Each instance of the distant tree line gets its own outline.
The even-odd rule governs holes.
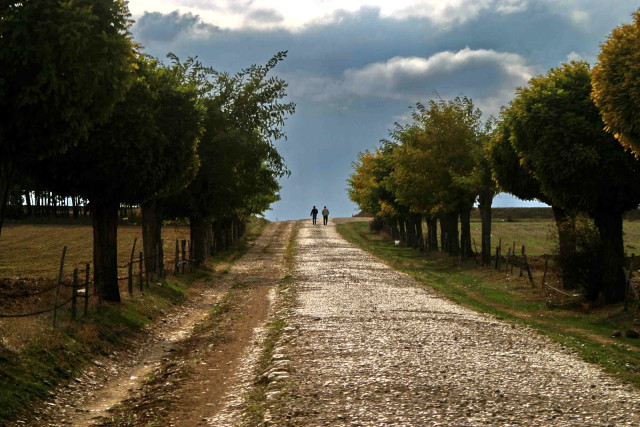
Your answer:
[[[250,215],[260,214],[279,198],[278,178],[290,173],[273,143],[284,138],[284,119],[295,111],[295,104],[283,102],[288,84],[270,73],[287,54],[279,51],[266,65],[253,65],[234,74],[216,71],[192,57],[183,62],[170,53],[168,65],[143,53],[141,46],[132,39],[130,15],[124,0],[42,0],[22,2],[5,2],[0,8],[0,106],[2,117],[0,128],[0,232],[7,207],[25,204],[28,212],[42,215],[41,208],[56,216],[59,206],[71,203],[73,216],[80,216],[88,206],[93,221],[95,281],[104,300],[120,301],[117,276],[117,219],[121,207],[140,206],[145,254],[151,254],[160,241],[162,224],[165,219],[188,218],[194,255],[202,263],[213,245],[224,245],[227,235],[238,232]]]
[[[440,225],[440,244],[450,255],[467,257],[472,253],[469,218],[472,207],[477,202],[482,220],[482,262],[488,265],[491,259],[491,204],[495,195],[502,190],[524,200],[538,200],[552,206],[558,231],[559,251],[564,287],[573,288],[583,284],[588,301],[604,297],[608,303],[623,300],[626,287],[623,269],[625,260],[622,227],[622,214],[639,206],[640,197],[640,48],[640,13],[639,9],[634,15],[634,23],[616,28],[602,46],[598,62],[592,71],[586,62],[570,62],[531,79],[525,87],[517,89],[514,99],[502,109],[498,119],[484,119],[470,98],[436,99],[424,104],[418,103],[409,123],[397,125],[375,151],[360,153],[348,182],[350,198],[363,210],[378,217],[374,222],[410,245],[427,250],[438,250],[438,221]],[[595,227],[595,238],[587,239],[576,228],[576,216],[590,217]],[[422,222],[426,222],[427,237],[422,236]],[[587,268],[590,277],[580,276],[579,271]]]

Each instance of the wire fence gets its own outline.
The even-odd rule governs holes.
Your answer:
[[[21,318],[51,314],[54,328],[58,322],[61,314],[69,315],[71,320],[77,321],[80,316],[87,317],[90,307],[102,305],[102,295],[97,287],[90,263],[85,263],[83,270],[74,267],[72,276],[65,276],[65,262],[67,246],[63,246],[57,278],[53,284],[37,285],[32,289],[0,289],[0,319]],[[163,243],[162,239],[152,253],[147,256],[141,251],[136,254],[137,239],[135,237],[128,262],[117,266],[119,273],[117,279],[121,294],[125,294],[133,299],[136,283],[139,294],[143,294],[149,288],[151,280],[164,279],[167,275],[166,265],[171,265],[170,273],[175,276],[192,272],[200,260],[195,259],[191,240],[176,240],[174,258],[164,256]],[[127,273],[121,276],[123,270]]]
[[[502,255],[502,239],[499,239],[499,244],[496,248],[495,255],[495,269],[500,271],[504,270],[505,274],[514,274],[514,266],[519,271],[519,276],[523,278],[525,271],[532,287],[536,286],[530,264],[526,254],[526,248],[523,244],[520,253],[516,254],[516,249],[515,241],[508,250],[506,255]],[[640,295],[633,281],[633,270],[635,254],[631,254],[631,256],[628,267],[623,267],[625,278],[624,311],[628,311],[629,304],[633,301],[639,311],[640,309]],[[549,268],[549,259],[545,259],[544,264],[543,276],[540,282],[541,286],[557,296],[577,301],[583,299],[583,294],[578,292],[569,292],[549,284],[547,280]]]

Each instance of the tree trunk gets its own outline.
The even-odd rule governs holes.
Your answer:
[[[624,256],[623,234],[622,221],[622,214],[614,212],[603,212],[599,215],[594,217],[594,222],[600,233],[603,249],[603,280],[604,278],[603,289],[606,302],[611,303],[622,301],[624,297],[626,286],[623,269],[625,261]]]
[[[143,242],[143,249],[145,256],[145,267],[146,271],[155,273],[153,275],[158,275],[157,255],[156,248],[159,249],[159,245],[162,238],[162,218],[159,212],[157,199],[153,199],[142,204],[141,205],[142,234]]]
[[[418,215],[414,215],[415,233],[415,237],[414,248],[421,250],[419,251],[424,251],[424,244],[422,228],[422,216]]]
[[[207,234],[207,226],[208,222],[206,220],[199,218],[190,218],[190,234],[191,244],[193,248],[193,254],[196,267],[203,265],[206,260]]]
[[[101,202],[91,201],[92,210],[93,232],[94,239],[93,244],[94,276],[96,285],[101,295],[105,301],[120,302],[120,297],[117,272],[117,236],[118,206],[118,202]]]
[[[0,164],[0,233],[1,237],[1,233],[6,210],[5,209],[8,202],[9,194],[11,189],[13,185],[14,167],[14,163],[12,159],[7,159],[6,161]]]
[[[26,191],[26,198],[25,196],[26,202],[26,215],[27,217],[31,217],[33,213],[32,205],[31,200],[31,195],[30,191]]]
[[[491,245],[491,232],[492,222],[491,213],[492,202],[495,192],[486,190],[479,193],[479,207],[481,218],[481,240],[482,262],[483,265],[487,266],[491,264],[491,254],[492,250]]]
[[[472,255],[473,251],[471,243],[471,231],[470,222],[471,208],[467,209],[463,209],[460,213],[461,233],[461,250],[462,258],[465,259],[469,258]]]
[[[460,255],[459,235],[458,230],[458,212],[451,212],[450,213],[444,214],[441,219],[441,223],[444,223],[444,228],[446,235],[446,243],[449,256],[454,256],[456,257]]]
[[[438,245],[437,222],[437,218],[432,217],[428,215],[426,219],[427,225],[427,249],[430,251],[438,251]]]
[[[552,210],[554,215],[558,232],[558,237],[560,257],[560,263],[562,270],[562,275],[563,287],[566,289],[575,289],[577,285],[576,273],[572,265],[576,252],[576,240],[575,221],[574,217],[561,207],[552,206]]]

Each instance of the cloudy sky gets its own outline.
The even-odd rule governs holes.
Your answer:
[[[286,121],[287,140],[276,143],[291,171],[291,176],[282,180],[281,200],[265,215],[272,220],[307,218],[312,205],[327,206],[333,216],[349,216],[358,211],[346,194],[346,181],[359,152],[375,148],[395,122],[405,120],[416,101],[425,102],[437,95],[446,98],[462,95],[471,97],[486,115],[495,114],[511,100],[517,87],[525,85],[528,79],[570,60],[595,62],[600,44],[614,27],[631,22],[631,14],[639,5],[637,1],[621,0],[130,0],[129,7],[135,21],[132,32],[148,53],[163,59],[170,51],[182,58],[194,56],[216,69],[234,72],[255,63],[264,63],[278,51],[288,50],[288,58],[276,68],[276,74],[289,83],[288,96],[297,106],[297,112]],[[493,206],[516,206],[521,202],[501,194]]]

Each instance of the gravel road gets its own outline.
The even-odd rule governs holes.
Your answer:
[[[306,220],[299,230],[296,275],[298,301],[275,359],[285,359],[289,377],[284,380],[285,393],[280,394],[268,418],[276,425],[308,426],[335,425],[360,426],[383,425],[640,425],[640,391],[607,375],[597,367],[582,361],[569,351],[526,328],[510,325],[490,316],[476,313],[453,303],[342,239],[333,226],[312,225]]]

